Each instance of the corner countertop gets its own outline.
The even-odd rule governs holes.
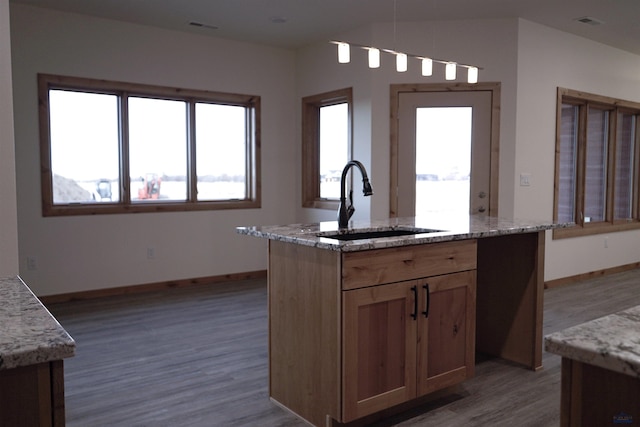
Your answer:
[[[412,235],[344,241],[327,238],[317,235],[339,231],[337,221],[303,224],[236,227],[237,232],[241,234],[343,252],[350,252],[404,246],[459,240],[482,238],[504,235],[536,232],[554,228],[569,227],[572,223],[558,224],[547,221],[538,221],[492,217],[482,215],[440,216],[430,216],[410,217],[371,221],[351,221],[347,229],[340,230],[340,233],[410,228],[421,228],[437,231]]]
[[[8,369],[57,360],[74,356],[75,352],[75,342],[32,292],[20,277],[0,278],[0,370]]]
[[[637,332],[640,328],[640,305],[632,308],[578,325],[546,336],[545,341],[545,350],[563,357],[635,377],[640,379],[640,336]]]

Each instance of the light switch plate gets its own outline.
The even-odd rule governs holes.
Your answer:
[[[520,186],[530,186],[531,184],[531,174],[529,173],[521,173],[520,176]]]

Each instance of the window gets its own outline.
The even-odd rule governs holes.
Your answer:
[[[574,227],[554,230],[554,237],[568,237],[640,228],[639,208],[640,190],[638,180],[640,169],[639,154],[640,136],[636,131],[640,113],[640,104],[564,89],[558,89],[558,121],[557,126],[554,219],[560,222],[576,222]]]
[[[303,98],[302,103],[303,154],[302,171],[303,206],[328,209],[337,209],[339,204],[340,191],[340,182],[342,170],[351,157],[352,89],[349,88]]]
[[[206,210],[260,207],[259,177],[260,173],[259,132],[260,98],[256,96],[220,93],[47,75],[39,75],[43,212],[44,216],[170,211]]]

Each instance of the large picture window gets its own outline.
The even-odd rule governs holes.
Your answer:
[[[640,186],[638,180],[640,171],[639,154],[640,136],[637,132],[637,125],[640,118],[640,104],[559,88],[558,93],[554,219],[560,222],[575,222],[575,227],[554,230],[554,237],[568,237],[640,228],[639,213]]]
[[[260,157],[259,148],[260,98],[256,96],[220,93],[47,75],[39,75],[43,212],[44,216],[136,212],[177,211],[213,209],[254,208],[260,206]]]
[[[340,194],[340,181],[342,169],[351,158],[352,98],[352,90],[348,88],[306,97],[302,101],[302,117],[303,139],[302,152],[303,156],[302,169],[303,206],[328,209],[338,209]]]

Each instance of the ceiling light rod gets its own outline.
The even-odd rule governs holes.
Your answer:
[[[479,71],[484,69],[481,67],[449,60],[439,59],[427,56],[408,53],[385,48],[377,48],[372,46],[362,45],[355,43],[341,41],[335,40],[331,40],[330,43],[338,45],[339,47],[342,45],[352,46],[366,50],[377,49],[394,55],[403,54],[407,55],[409,57],[421,60],[424,59],[430,59],[435,62],[443,64],[448,64],[452,63],[458,66],[466,68],[477,68]]]

